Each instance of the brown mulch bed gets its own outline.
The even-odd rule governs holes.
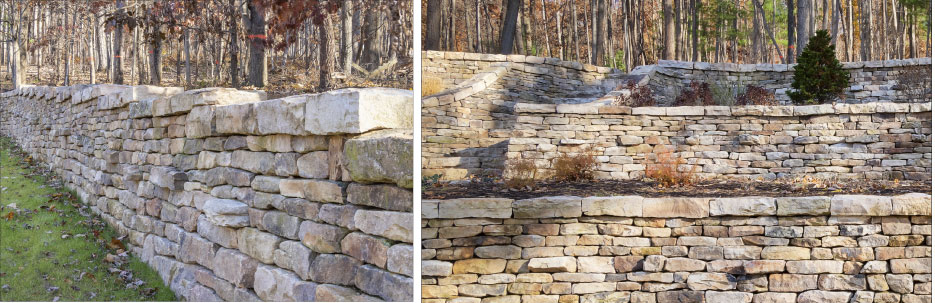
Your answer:
[[[633,180],[594,180],[583,182],[540,181],[535,187],[518,190],[507,189],[502,182],[487,181],[442,182],[422,185],[422,199],[444,199],[488,197],[523,199],[551,196],[596,196],[637,195],[645,197],[722,197],[767,196],[773,197],[786,196],[825,196],[839,194],[895,195],[914,192],[929,193],[933,190],[930,181],[876,181],[860,180],[849,183],[814,182],[797,180],[769,181],[715,180],[698,181],[694,186],[665,188],[657,186],[654,182]]]

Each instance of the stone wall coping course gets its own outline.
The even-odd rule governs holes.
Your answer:
[[[819,215],[844,216],[865,216],[884,217],[893,215],[908,216],[930,216],[932,195],[924,193],[909,193],[893,196],[857,195],[843,195],[800,197],[761,197],[699,198],[673,197],[605,196],[582,197],[568,196],[555,196],[516,200],[501,198],[464,198],[440,200],[422,199],[422,219],[505,218],[527,219],[534,218],[574,218],[582,216],[650,217],[657,218],[702,218],[710,216],[736,216],[741,217]]]
[[[777,116],[787,117],[792,116],[805,116],[835,114],[868,113],[907,113],[930,112],[932,108],[932,103],[900,103],[878,102],[859,104],[833,104],[790,106],[768,106],[758,105],[736,106],[687,106],[665,107],[633,107],[608,105],[606,101],[592,103],[576,104],[550,104],[516,103],[513,107],[514,113],[561,114],[567,113],[580,114],[629,113],[633,115],[660,116],[739,116],[744,115]]]
[[[665,68],[694,69],[735,72],[770,71],[793,71],[796,64],[747,64],[695,62],[668,60],[659,60],[656,66]],[[870,61],[844,62],[841,63],[845,69],[851,69],[867,67],[895,67],[919,65],[931,65],[931,57],[925,57],[923,58],[917,58],[886,60]]]
[[[97,100],[96,110],[106,110],[130,106],[134,118],[171,116],[188,113],[201,106],[214,106],[218,109],[229,106],[237,106],[236,114],[243,114],[242,124],[255,126],[262,117],[255,114],[257,108],[269,103],[291,102],[305,111],[292,119],[277,119],[260,125],[281,124],[270,130],[254,127],[237,130],[240,134],[263,135],[279,134],[308,135],[359,134],[373,130],[386,129],[412,129],[413,92],[408,90],[384,88],[353,88],[334,90],[316,94],[302,94],[267,101],[267,95],[264,91],[214,87],[184,91],[179,87],[162,87],[143,85],[136,86],[105,84],[93,85],[76,85],[64,87],[29,86],[3,93],[3,97],[19,96],[44,100],[55,98],[59,103],[69,99],[72,105],[92,100]],[[286,109],[281,112],[272,112],[270,116],[286,117]],[[214,125],[214,116],[207,121]],[[293,116],[297,111],[289,109]]]

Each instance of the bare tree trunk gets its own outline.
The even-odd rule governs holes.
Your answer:
[[[573,12],[573,16],[571,19],[573,22],[573,31],[574,29],[573,38],[574,42],[575,60],[580,62],[579,41],[578,16],[577,11],[577,5],[571,5]]]
[[[542,20],[541,22],[543,25],[545,37],[545,46],[548,57],[553,57],[550,40],[548,28],[548,23],[546,15],[546,5],[545,0],[540,0],[542,5],[541,10],[541,14]],[[560,13],[559,14],[560,17]]]
[[[162,63],[161,56],[163,40],[161,37],[161,25],[153,25],[150,29],[151,31],[150,36],[151,50],[152,52],[150,56],[150,85],[160,85],[162,77]]]
[[[664,59],[669,60],[674,59],[675,55],[675,25],[673,15],[673,8],[674,4],[673,0],[663,0],[664,28],[665,33],[664,34],[665,40],[664,49]]]
[[[113,82],[116,84],[124,84],[123,74],[122,67],[121,48],[122,40],[123,24],[118,21],[114,34],[114,40],[113,45],[114,55],[113,74],[114,78]],[[116,4],[118,12],[121,15],[125,14],[124,9],[124,0],[116,0]]]
[[[556,17],[556,27],[558,36],[559,53],[559,57],[563,60],[567,60],[565,53],[565,43],[563,35],[562,19],[563,15],[561,11],[558,11]]]
[[[334,36],[331,30],[332,28],[332,16],[326,13],[323,19],[319,32],[319,39],[320,43],[319,50],[319,65],[320,69],[319,78],[319,91],[327,91],[332,87],[331,76],[333,69],[333,52],[331,46],[334,40]]]
[[[696,0],[691,0],[692,12],[692,61],[698,61],[698,11],[697,13],[698,5]]]
[[[240,64],[238,60],[239,58],[239,44],[237,40],[239,28],[238,24],[238,20],[240,17],[240,7],[236,0],[230,0],[230,8],[231,10],[229,18],[229,48],[230,64],[229,68],[230,70],[230,82],[232,87],[236,88],[240,88],[239,68]]]
[[[184,44],[185,65],[186,83],[186,87],[192,87],[192,70],[191,66],[190,45],[190,34],[188,29],[185,29],[183,34]]]
[[[344,38],[342,53],[343,70],[346,77],[350,77],[352,72],[353,52],[353,46],[354,42],[353,35],[353,17],[352,13],[354,8],[355,1],[348,0],[344,0],[342,8],[343,15],[342,20],[342,34]]]
[[[810,10],[811,6],[810,4],[811,0],[797,0],[797,27],[796,55],[797,56],[801,55],[801,54],[808,42],[809,38],[809,22],[811,21]]]
[[[500,50],[500,54],[510,54],[512,52],[516,30],[516,26],[519,10],[519,5],[521,0],[509,0],[502,24]]]
[[[796,30],[795,23],[795,15],[794,11],[793,0],[786,0],[787,16],[787,44],[788,42],[787,54],[788,62],[792,63],[796,61],[795,28]]]
[[[265,8],[256,4],[254,1],[248,1],[249,16],[248,35],[249,49],[250,53],[248,70],[249,74],[247,83],[256,87],[265,87],[268,82],[268,73],[266,43],[266,16]]]

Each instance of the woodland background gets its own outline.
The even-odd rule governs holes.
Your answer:
[[[653,64],[661,59],[692,61],[746,63],[792,63],[816,30],[827,29],[832,35],[838,59],[842,61],[867,61],[931,56],[931,2],[926,0],[601,0],[422,0],[423,47],[427,50],[438,50],[485,53],[524,54],[558,58],[629,70],[640,65]]]
[[[0,0],[0,90],[6,90],[22,84],[49,85],[70,85],[84,83],[142,84],[183,86],[189,89],[212,86],[253,87],[268,90],[270,97],[345,87],[382,86],[412,89],[412,0],[197,0]]]

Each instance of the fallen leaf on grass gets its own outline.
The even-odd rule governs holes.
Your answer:
[[[105,262],[112,263],[114,263],[116,260],[116,256],[111,254],[107,254],[105,257]]]
[[[5,216],[6,220],[8,221],[12,220],[14,216],[14,212],[10,211],[12,212],[10,212],[6,215]]]
[[[107,247],[110,249],[121,249],[125,250],[126,248],[122,242],[122,241],[114,237],[113,236],[111,240],[108,244],[107,242]]]

